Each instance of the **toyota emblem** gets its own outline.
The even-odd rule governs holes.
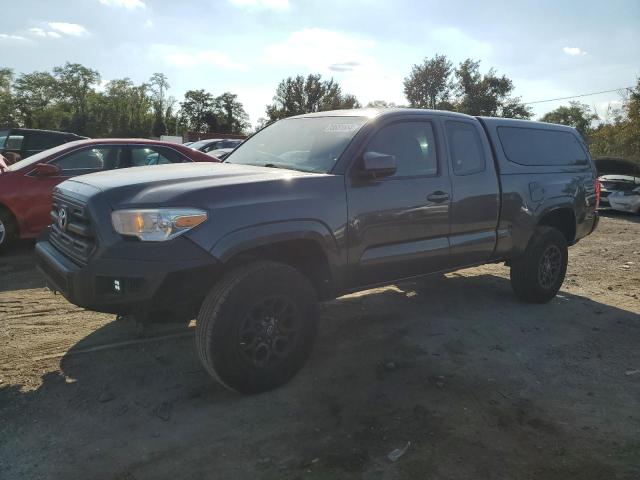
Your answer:
[[[68,216],[66,208],[62,207],[58,210],[58,214],[57,223],[60,230],[65,231],[68,223]]]

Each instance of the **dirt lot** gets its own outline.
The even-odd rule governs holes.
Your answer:
[[[518,304],[510,290],[507,267],[487,266],[450,274],[444,279],[423,280],[341,298],[323,306],[320,339],[308,365],[290,384],[274,392],[248,398],[230,393],[209,380],[193,352],[193,332],[166,326],[151,333],[158,338],[136,339],[129,324],[113,321],[115,317],[83,311],[46,291],[34,267],[31,245],[22,245],[0,258],[0,479],[56,478],[135,479],[168,478],[365,479],[640,479],[640,218],[607,215],[596,233],[571,249],[569,272],[560,296],[545,306]],[[394,464],[386,454],[411,442],[407,452]]]

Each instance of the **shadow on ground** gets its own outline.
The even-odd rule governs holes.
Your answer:
[[[33,274],[36,272],[34,250],[35,241],[31,240],[25,240],[17,242],[9,247],[6,251],[0,252],[0,292],[10,291],[31,288],[44,287],[45,283],[43,277]]]
[[[640,223],[640,215],[635,214],[627,212],[618,211],[610,209],[603,209],[598,211],[602,217],[611,218],[628,221],[634,223]]]
[[[38,390],[22,392],[19,385],[0,388],[0,478],[205,478],[373,478],[618,479],[640,478],[640,375],[625,373],[640,366],[640,317],[634,313],[564,293],[547,305],[528,305],[516,302],[505,279],[491,275],[450,274],[446,279],[418,281],[335,300],[323,306],[320,338],[308,365],[288,386],[251,398],[228,392],[208,378],[194,354],[192,334],[86,352],[97,346],[131,339],[123,326],[114,321],[83,339],[60,360],[60,371],[46,373]],[[406,454],[393,464],[387,459],[388,453],[410,443]]]

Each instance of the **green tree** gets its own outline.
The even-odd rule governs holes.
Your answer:
[[[210,131],[214,131],[217,126],[217,118],[214,111],[215,99],[211,94],[200,88],[200,90],[190,90],[185,93],[184,100],[181,104],[181,108],[180,113],[181,121],[185,127],[192,131],[204,133]]]
[[[128,78],[123,79],[115,79],[106,84],[104,93],[100,94],[94,93],[90,119],[86,129],[93,135],[100,136],[123,137],[135,136],[140,137],[150,137],[153,124],[153,101],[149,93],[149,84],[136,85]]]
[[[561,106],[556,109],[549,112],[542,116],[540,120],[544,122],[566,125],[573,127],[578,131],[586,138],[590,130],[593,121],[598,120],[598,116],[592,112],[589,106],[576,101],[571,101],[568,106]]]
[[[59,86],[55,78],[49,73],[43,71],[20,75],[14,83],[14,103],[20,124],[28,128],[49,128],[53,129],[60,128],[61,119],[65,114],[62,108],[54,108],[59,90]]]
[[[160,73],[154,73],[149,82],[152,94],[154,114],[153,133],[154,136],[159,137],[167,133],[166,114],[167,107],[166,102],[166,92],[170,87],[166,74]]]
[[[450,97],[452,92],[453,84],[452,80],[453,66],[452,62],[444,55],[440,55],[436,54],[432,59],[425,58],[422,64],[414,65],[410,74],[404,80],[404,93],[411,107],[418,108],[441,109],[451,109]]]
[[[592,131],[590,137],[590,151],[595,156],[610,156],[619,157],[634,161],[640,165],[640,78],[638,78],[635,87],[626,91],[622,96],[623,104],[621,109],[615,113],[612,120],[602,124]]]
[[[226,92],[215,98],[214,105],[218,118],[219,132],[224,133],[241,134],[246,132],[250,127],[249,118],[241,103],[237,99],[237,95]]]
[[[332,79],[323,81],[320,74],[310,74],[306,78],[300,75],[282,80],[278,86],[272,104],[267,106],[266,111],[268,117],[271,121],[295,115],[329,110],[359,108],[360,104],[354,95],[342,94],[341,87]]]
[[[480,61],[475,61],[467,58],[455,71],[456,82],[454,87],[457,97],[454,103],[456,111],[476,116],[492,116],[512,118],[522,118],[527,119],[531,117],[531,112],[529,108],[520,102],[520,98],[511,96],[514,88],[513,81],[505,76],[497,76],[496,71],[492,68],[485,74],[480,73]]]
[[[14,102],[12,90],[13,76],[13,70],[8,68],[0,68],[0,127],[12,125],[15,121]]]
[[[61,100],[68,102],[71,107],[71,118],[69,127],[72,131],[83,134],[87,131],[87,127],[89,112],[89,99],[94,91],[92,87],[100,82],[100,76],[98,72],[80,64],[67,62],[64,66],[53,68],[53,74],[57,82],[58,93]]]

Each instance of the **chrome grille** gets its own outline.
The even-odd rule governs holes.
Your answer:
[[[95,238],[86,206],[77,200],[55,193],[53,197],[53,202],[51,214],[52,222],[49,240],[56,248],[72,260],[82,265],[86,264],[95,247]]]

